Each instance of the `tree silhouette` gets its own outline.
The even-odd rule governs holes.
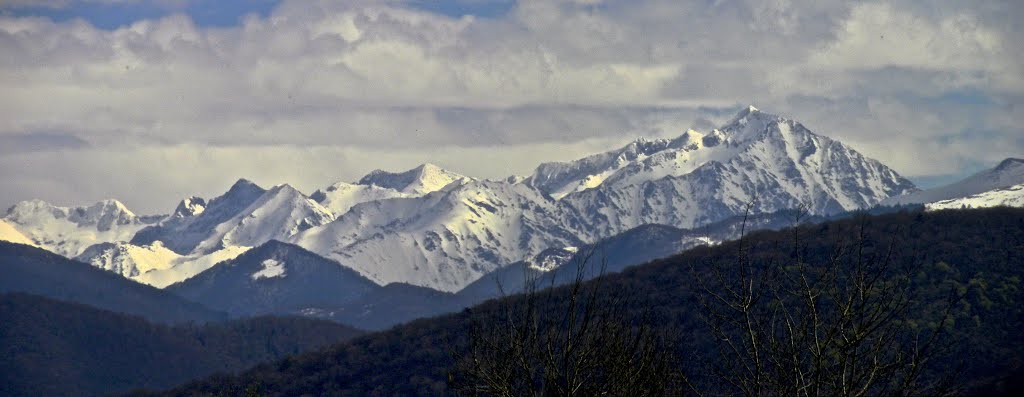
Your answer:
[[[842,236],[831,252],[808,254],[808,247],[801,242],[803,228],[793,227],[792,247],[768,249],[769,255],[752,255],[742,236],[738,242],[735,260],[692,269],[697,286],[697,301],[701,308],[701,319],[714,340],[713,352],[696,367],[704,369],[685,377],[692,391],[699,393],[754,396],[823,396],[908,395],[939,396],[955,393],[955,371],[937,375],[925,371],[946,345],[943,337],[948,327],[956,294],[951,290],[945,303],[927,309],[936,321],[922,325],[914,321],[911,314],[927,307],[916,300],[916,290],[911,278],[923,261],[896,261],[894,251],[909,247],[900,247],[894,231],[887,243],[875,241],[867,235],[863,217],[855,236]],[[811,259],[827,257],[825,261]]]
[[[497,309],[475,314],[469,332],[469,348],[467,353],[457,355],[455,368],[451,376],[453,389],[460,395],[489,396],[656,396],[681,393],[683,389],[672,350],[663,334],[650,325],[651,312],[643,309],[637,316],[630,315],[629,301],[624,294],[609,290],[602,277],[584,284],[586,268],[594,256],[592,251],[576,267],[575,281],[565,287],[540,289],[539,278],[529,279],[522,294],[500,300]],[[600,275],[604,273],[605,264],[601,260]]]

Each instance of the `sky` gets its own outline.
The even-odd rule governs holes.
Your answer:
[[[925,187],[949,182],[1012,157],[1024,157],[1024,1],[633,0],[495,0],[329,1],[303,0],[0,0],[0,207],[35,197],[61,205],[79,205],[116,197],[138,213],[167,213],[185,196],[216,197],[242,176],[266,187],[286,182],[308,193],[338,181],[352,181],[374,169],[401,171],[428,161],[466,175],[489,178],[528,174],[541,162],[569,160],[618,147],[638,137],[677,137],[689,128],[708,131],[746,105],[797,120],[815,132],[838,139]]]

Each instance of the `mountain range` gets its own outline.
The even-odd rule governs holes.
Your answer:
[[[798,122],[748,107],[718,128],[705,132],[690,130],[673,139],[638,139],[620,148],[573,161],[541,164],[530,176],[491,180],[471,178],[428,163],[402,173],[376,170],[353,183],[339,182],[306,195],[288,184],[264,188],[242,178],[216,198],[185,197],[169,216],[137,216],[115,199],[84,207],[60,207],[36,200],[15,204],[1,220],[0,238],[28,243],[159,288],[179,283],[273,240],[291,244],[332,261],[377,285],[402,284],[455,293],[488,275],[547,252],[571,257],[565,253],[649,224],[690,231],[748,213],[767,214],[799,208],[811,215],[824,216],[883,204],[930,203],[974,195],[1024,182],[1022,160],[1012,159],[951,187],[921,191],[894,170],[840,142],[815,133]],[[541,272],[558,266],[531,264]],[[973,202],[1000,202],[985,198]]]

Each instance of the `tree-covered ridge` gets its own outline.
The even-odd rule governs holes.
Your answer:
[[[189,324],[174,326],[150,323],[142,318],[22,293],[0,293],[0,396],[65,396],[109,394],[143,388],[161,388],[220,372],[234,372],[256,364],[346,340],[363,332],[328,321],[288,317],[262,317],[201,325]]]
[[[169,292],[135,282],[113,273],[31,246],[0,241],[0,292],[18,292],[48,297],[53,299],[77,302],[107,310],[141,316],[150,321],[172,324],[176,323],[218,321],[227,319],[227,315],[182,298]]]
[[[774,232],[755,232],[745,238],[748,255],[754,258],[783,255],[795,232],[801,234],[809,263],[826,258],[841,240],[854,238],[859,228],[878,247],[895,242],[894,261],[923,263],[912,277],[916,285],[926,287],[915,295],[919,303],[939,302],[953,285],[961,298],[956,304],[949,338],[953,342],[939,364],[965,364],[958,382],[967,392],[990,393],[1011,391],[1021,367],[1024,290],[1019,283],[1024,272],[1024,209],[997,208],[993,209],[941,211],[932,213],[906,212],[877,216],[858,217]],[[313,353],[307,353],[256,367],[240,375],[212,378],[175,389],[163,395],[212,395],[256,386],[263,395],[421,395],[449,392],[448,381],[453,363],[452,353],[466,348],[468,328],[478,316],[497,315],[506,301],[490,301],[462,313],[414,322]],[[611,288],[631,293],[636,299],[622,317],[627,320],[653,312],[657,328],[671,331],[676,338],[681,371],[692,369],[698,356],[713,358],[713,341],[700,323],[693,268],[735,260],[738,243],[732,242],[713,247],[703,247],[606,277],[604,282]],[[935,320],[926,309],[916,321],[924,323]],[[567,296],[568,287],[561,287],[553,296]]]

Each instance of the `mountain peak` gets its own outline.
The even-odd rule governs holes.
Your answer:
[[[426,162],[428,163],[423,163],[413,169],[422,172],[427,172],[446,171],[441,167],[432,163]]]
[[[747,120],[757,117],[761,115],[768,115],[757,108],[749,104],[748,106],[739,110],[736,115],[727,122],[726,125],[743,124]]]
[[[188,217],[201,214],[205,209],[207,205],[206,200],[200,197],[194,196],[183,198],[176,208],[172,216],[177,217]]]
[[[134,215],[123,203],[116,199],[102,199],[92,206],[106,209],[119,211]]]
[[[217,199],[218,200],[227,197],[248,197],[253,198],[264,193],[265,190],[248,179],[240,178],[232,185],[226,193]]]
[[[253,186],[257,186],[255,183],[245,178],[239,178],[231,187],[231,189],[240,188],[245,188]]]
[[[403,193],[418,194],[426,194],[440,189],[457,180],[468,179],[465,176],[449,171],[430,163],[424,163],[412,169],[398,173],[391,172],[378,169],[371,172],[357,182],[361,185],[369,185],[392,189]]]

